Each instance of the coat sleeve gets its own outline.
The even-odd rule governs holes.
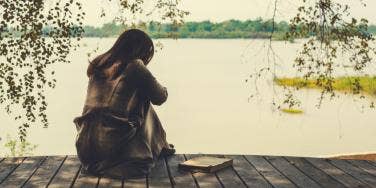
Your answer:
[[[164,103],[167,99],[168,95],[167,90],[167,88],[161,85],[147,68],[141,60],[136,60],[131,63],[132,69],[134,72],[136,81],[138,84],[139,88],[143,94],[144,95],[155,105],[160,105]]]

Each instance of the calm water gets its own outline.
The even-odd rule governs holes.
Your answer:
[[[376,152],[376,138],[376,111],[366,110],[362,112],[359,102],[354,102],[354,97],[346,96],[330,101],[325,102],[321,109],[316,108],[318,95],[317,91],[307,90],[296,93],[303,103],[304,115],[290,115],[275,111],[271,104],[273,96],[277,100],[283,98],[280,88],[273,88],[272,80],[267,77],[257,82],[260,95],[248,102],[248,97],[254,90],[253,85],[248,84],[244,81],[252,71],[267,63],[267,52],[264,40],[185,40],[161,40],[164,46],[155,56],[150,68],[160,82],[167,86],[169,93],[169,99],[165,104],[159,107],[155,107],[165,128],[169,141],[175,145],[179,153],[199,153],[253,154],[314,156],[327,156],[331,155]],[[30,129],[29,141],[38,146],[33,154],[37,155],[75,154],[74,142],[76,132],[72,119],[81,113],[86,91],[87,81],[85,74],[87,63],[87,53],[99,46],[99,53],[109,48],[115,39],[84,39],[85,46],[72,54],[72,64],[62,64],[56,66],[56,71],[58,83],[57,88],[48,92],[50,127],[45,129],[39,127]],[[298,75],[291,67],[291,63],[300,44],[293,44],[281,42],[276,42],[272,45],[278,54],[280,63],[276,68],[276,74],[280,76],[294,76]],[[7,134],[16,136],[16,126],[10,118],[1,113],[0,120],[1,149],[3,154]],[[345,71],[337,74],[342,75]]]

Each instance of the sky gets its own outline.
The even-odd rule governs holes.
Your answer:
[[[218,22],[231,19],[240,19],[238,20],[254,19],[258,17],[267,18],[271,18],[274,4],[274,0],[181,0],[180,8],[189,11],[190,15],[186,17],[186,21],[198,21],[209,20],[214,22]],[[117,13],[117,5],[114,0],[110,4],[109,0],[81,0],[82,3],[87,15],[85,22],[86,25],[100,26],[104,23],[111,21]],[[337,1],[349,4],[351,8],[351,11],[355,17],[366,17],[371,23],[376,24],[376,0],[338,0]],[[297,7],[301,5],[302,0],[278,0],[278,6],[277,17],[279,21],[282,20],[288,21],[291,17],[295,15]],[[101,11],[101,7],[105,7],[107,14],[106,18],[100,18],[99,15]],[[145,0],[146,4],[146,7],[152,7],[153,0]],[[367,7],[363,7],[358,1],[364,1],[367,5]],[[307,0],[312,2],[313,0]]]

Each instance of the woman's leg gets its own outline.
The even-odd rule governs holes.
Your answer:
[[[147,136],[154,154],[156,154],[156,156],[154,157],[166,156],[174,154],[175,152],[174,146],[172,144],[168,144],[166,137],[166,134],[158,117],[152,105],[150,104],[148,108],[147,114],[145,114],[145,128],[146,128],[145,132]]]

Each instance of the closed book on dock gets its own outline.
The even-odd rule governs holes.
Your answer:
[[[195,171],[211,173],[233,165],[233,160],[228,158],[222,158],[207,156],[203,156],[201,157],[196,157],[179,164],[179,169],[191,171]]]

